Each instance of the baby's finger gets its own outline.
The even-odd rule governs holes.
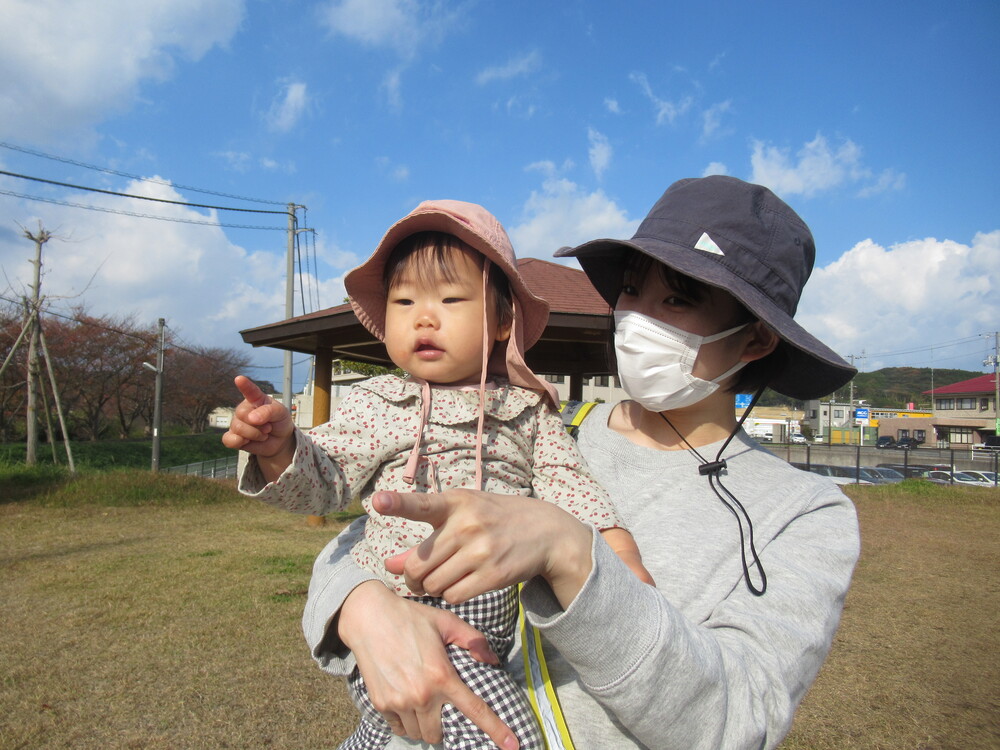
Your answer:
[[[246,400],[257,406],[264,404],[266,401],[266,394],[250,379],[242,375],[238,375],[234,381],[236,385]]]

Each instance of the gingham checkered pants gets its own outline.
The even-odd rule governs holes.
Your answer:
[[[516,586],[504,590],[489,592],[461,605],[451,605],[437,597],[412,597],[416,601],[451,611],[483,633],[502,663],[498,666],[478,663],[464,649],[450,644],[447,648],[449,656],[459,675],[470,689],[483,699],[515,734],[523,750],[544,750],[544,745],[536,719],[525,694],[503,667],[513,645],[518,603]],[[340,746],[340,750],[371,750],[385,747],[393,736],[389,725],[372,704],[359,670],[355,668],[348,681],[352,698],[361,713],[361,721],[354,733]],[[486,734],[449,703],[442,708],[443,747],[447,750],[477,750],[496,747]]]

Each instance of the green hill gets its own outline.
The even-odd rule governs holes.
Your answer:
[[[855,402],[862,399],[875,407],[904,408],[911,402],[918,408],[931,408],[931,398],[923,392],[939,387],[981,376],[983,372],[954,369],[941,369],[902,367],[892,367],[870,372],[858,373],[853,382]],[[771,391],[766,391],[759,404],[766,406],[786,405],[801,408],[803,402],[795,402]],[[850,386],[846,385],[833,395],[833,400],[847,402],[850,396]]]

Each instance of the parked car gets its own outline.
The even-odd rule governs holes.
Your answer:
[[[938,479],[948,483],[986,487],[991,486],[991,483],[983,479],[978,478],[968,473],[959,471],[953,472],[938,470],[928,472],[928,477],[932,479]]]
[[[790,436],[790,442],[794,444],[805,444],[808,442],[806,438],[803,434],[799,433],[792,433]]]
[[[916,439],[911,437],[903,437],[896,440],[892,447],[899,449],[917,449],[922,443]]]
[[[880,477],[882,481],[881,483],[897,483],[903,481],[904,477],[903,473],[894,469],[886,467],[861,467]]]
[[[905,465],[901,463],[878,463],[876,468],[881,469],[886,468],[894,470],[905,475],[906,478],[916,478],[923,477],[927,472],[941,468],[935,465],[913,464]]]
[[[860,483],[861,484],[871,484],[875,483],[872,479],[868,477],[863,473],[859,481],[857,473],[853,467],[846,467],[821,464],[809,464],[792,462],[792,465],[799,469],[830,478],[834,482],[841,485]]]
[[[895,447],[896,442],[894,438],[890,436],[880,436],[877,440],[876,444],[876,448],[882,449]]]
[[[997,473],[990,471],[968,470],[964,470],[964,473],[977,477],[987,482],[992,485],[997,485],[1000,481]]]

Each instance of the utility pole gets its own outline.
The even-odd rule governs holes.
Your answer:
[[[293,317],[294,309],[294,254],[296,214],[297,205],[293,203],[288,203],[288,225],[286,271],[286,289],[285,312],[286,320]],[[292,350],[285,350],[284,358],[283,403],[291,412],[292,400],[292,380],[293,354]]]
[[[155,373],[154,408],[152,435],[152,446],[151,471],[155,473],[159,471],[160,455],[160,445],[162,414],[162,393],[164,358],[164,336],[165,318],[158,318],[159,341],[156,367],[143,361],[143,366]]]
[[[985,359],[983,363],[986,366],[992,365],[994,377],[994,401],[995,423],[995,434],[1000,436],[1000,331],[993,333],[994,339],[994,353]]]
[[[40,371],[39,361],[40,333],[38,316],[41,303],[40,287],[41,279],[41,261],[42,247],[51,237],[51,233],[43,229],[40,224],[36,235],[25,229],[23,235],[35,242],[35,251],[32,293],[31,301],[24,300],[30,328],[29,339],[27,386],[26,429],[27,440],[26,451],[26,464],[32,466],[37,463],[38,435],[38,421],[37,416],[39,395]]]
[[[289,202],[288,207],[288,223],[287,238],[285,315],[287,320],[294,316],[294,296],[295,252],[296,238],[299,233],[313,231],[308,228],[297,228],[297,210],[307,207]],[[293,353],[290,349],[284,352],[283,385],[283,392],[282,401],[290,412],[292,407]],[[303,299],[303,312],[305,312],[305,300]]]

